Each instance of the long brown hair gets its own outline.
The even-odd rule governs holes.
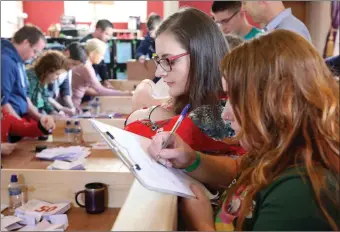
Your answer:
[[[305,167],[306,171],[305,177],[309,180],[314,190],[316,201],[332,228],[336,230],[337,226],[327,211],[321,199],[324,193],[338,207],[336,196],[327,188],[325,173],[330,175],[336,183],[337,192],[339,187],[339,86],[328,69],[324,61],[313,46],[301,36],[293,32],[282,30],[276,30],[270,34],[262,36],[236,48],[222,60],[222,70],[228,86],[229,100],[241,129],[237,137],[249,147],[249,152],[241,161],[241,175],[235,188],[241,185],[249,185],[250,189],[242,205],[240,217],[237,222],[237,229],[242,230],[242,224],[256,194],[264,188],[291,166]]]
[[[187,93],[175,99],[174,107],[174,111],[179,114],[187,103],[191,103],[191,110],[203,105],[212,105],[214,113],[217,113],[217,105],[219,98],[223,95],[222,78],[219,65],[224,56],[229,50],[225,39],[221,31],[216,24],[208,15],[201,11],[193,8],[184,8],[170,16],[162,22],[156,33],[156,38],[163,33],[171,33],[189,54],[190,58],[190,64],[189,75],[187,83]]]

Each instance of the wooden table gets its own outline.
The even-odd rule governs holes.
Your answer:
[[[12,154],[8,156],[1,156],[1,164],[3,169],[45,169],[54,161],[49,161],[43,160],[36,158],[35,147],[38,145],[45,145],[50,148],[61,146],[74,146],[74,144],[68,143],[57,142],[35,141],[21,141],[18,145]],[[125,165],[121,161],[113,152],[112,150],[97,150],[91,149],[91,155],[87,157],[85,161],[85,165],[86,171],[94,171],[103,172],[107,171],[114,172],[129,172]],[[89,144],[83,144],[83,146],[89,146]]]
[[[85,208],[79,208],[71,207],[66,213],[68,217],[69,225],[66,231],[110,231],[119,213],[120,209],[118,208],[107,208],[103,213],[99,214],[87,214]],[[6,210],[2,213],[5,215],[12,215]]]

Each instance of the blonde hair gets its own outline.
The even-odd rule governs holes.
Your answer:
[[[107,44],[104,42],[96,38],[93,38],[88,40],[85,45],[85,49],[88,55],[93,52],[99,53],[104,55],[107,49]]]
[[[339,86],[320,55],[308,41],[298,34],[285,30],[276,30],[271,33],[254,39],[235,48],[230,54],[226,55],[222,62],[222,70],[227,83],[229,100],[241,129],[237,136],[245,144],[249,145],[249,153],[241,159],[241,175],[237,183],[231,190],[237,189],[241,185],[249,186],[249,191],[242,204],[240,216],[237,222],[237,230],[242,230],[242,224],[256,194],[265,188],[292,166],[306,168],[306,174],[300,174],[309,180],[314,191],[316,202],[330,225],[335,230],[339,229],[325,206],[323,193],[333,202],[335,207],[339,208],[339,200],[336,195],[339,189]],[[329,177],[334,177],[336,190],[331,190],[327,184],[325,169]]]

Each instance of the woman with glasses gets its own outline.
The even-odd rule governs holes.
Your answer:
[[[156,33],[155,43],[157,56],[152,57],[157,64],[156,74],[168,85],[170,98],[166,103],[136,111],[129,116],[126,122],[125,130],[150,138],[160,131],[170,131],[176,122],[182,110],[188,104],[192,105],[190,110],[176,132],[191,146],[200,151],[204,151],[210,154],[217,154],[240,155],[244,152],[235,141],[227,141],[234,143],[228,146],[222,141],[234,135],[234,131],[230,128],[230,124],[223,121],[220,115],[226,102],[224,96],[219,65],[223,57],[228,51],[227,44],[222,33],[212,19],[204,13],[196,9],[186,8],[172,15],[162,23]]]
[[[181,199],[179,209],[181,221],[185,224],[185,230],[200,231],[328,231],[339,231],[340,223],[339,173],[340,169],[339,150],[339,87],[316,49],[302,36],[287,30],[277,30],[243,44],[235,49],[223,59],[221,68],[226,79],[229,99],[222,117],[230,122],[244,148],[248,151],[247,155],[235,160],[228,157],[221,157],[202,155],[191,148],[178,136],[172,136],[168,144],[168,149],[162,149],[163,141],[169,137],[169,132],[160,133],[155,136],[148,150],[151,156],[169,167],[187,170],[188,174],[203,183],[223,187],[225,191],[215,203],[215,208],[199,186],[190,186],[197,198]],[[258,54],[261,50],[261,59],[254,59]]]

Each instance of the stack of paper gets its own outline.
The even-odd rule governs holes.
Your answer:
[[[42,221],[35,225],[28,225],[20,229],[19,231],[64,231],[68,226],[68,221],[67,224],[61,223],[55,223],[51,222],[51,223],[47,220],[42,220]],[[67,220],[67,216],[65,214],[66,218]]]
[[[3,216],[5,217],[1,217],[1,231],[9,231],[18,229],[22,227],[19,223],[18,225],[18,223],[23,220],[19,218],[14,216]]]
[[[52,170],[85,170],[85,168],[84,164],[85,160],[84,159],[81,159],[71,162],[56,160],[50,165],[47,168],[47,169]]]
[[[68,225],[67,215],[63,214],[70,208],[70,203],[62,203],[54,204],[34,199],[29,201],[25,204],[15,210],[15,216],[21,219],[19,223],[27,226],[21,229],[27,231],[40,231],[44,230],[49,231],[59,229],[60,230],[66,229]]]
[[[69,147],[64,147],[52,148],[46,149],[36,155],[37,158],[49,160],[57,160],[70,161],[70,162],[83,159],[90,155],[90,148],[88,148],[80,146],[71,146]]]
[[[118,113],[112,112],[105,112],[93,115],[90,111],[86,111],[86,112],[73,116],[72,118],[111,118],[109,119],[114,118],[118,118],[122,117],[122,115]]]

